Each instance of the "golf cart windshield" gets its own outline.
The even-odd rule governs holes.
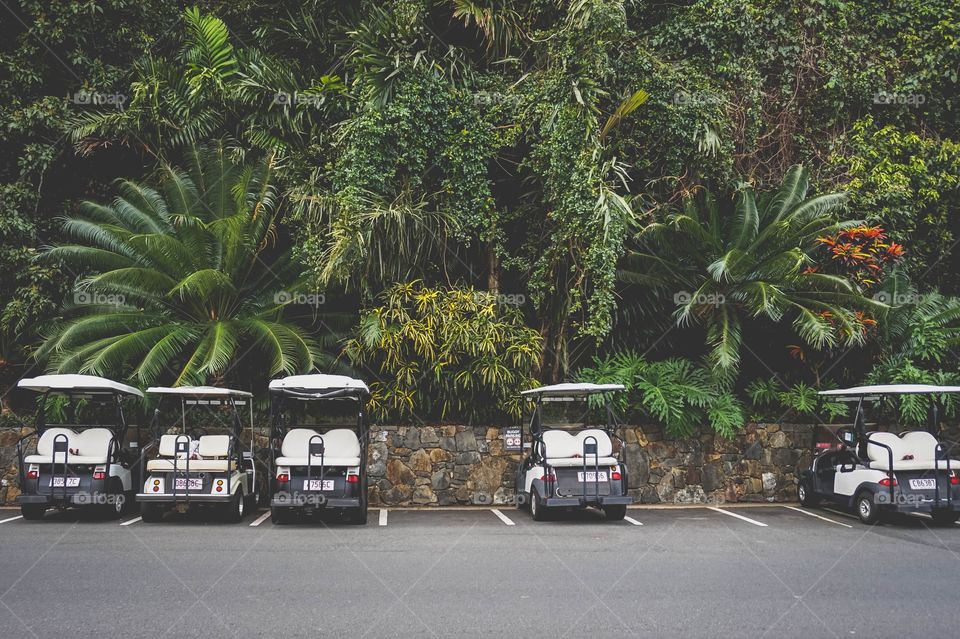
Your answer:
[[[96,376],[68,374],[60,375],[55,374],[23,379],[18,382],[18,387],[40,393],[36,424],[37,432],[41,433],[53,427],[67,427],[77,430],[92,428],[107,428],[122,437],[126,427],[121,401],[125,397],[143,397],[142,393],[136,388]]]
[[[226,431],[238,438],[244,435],[244,430],[249,436],[249,443],[252,447],[253,410],[251,393],[232,389],[202,386],[183,386],[181,387],[151,387],[147,389],[147,395],[160,397],[160,404],[154,412],[154,436],[169,435],[203,435]]]
[[[562,383],[523,391],[521,395],[534,404],[534,411],[531,421],[531,433],[536,434],[544,428],[557,429],[579,429],[595,426],[608,429],[616,428],[617,423],[610,401],[612,393],[624,390],[625,386],[617,384]],[[601,415],[589,405],[595,404],[598,397],[602,402],[605,409]]]

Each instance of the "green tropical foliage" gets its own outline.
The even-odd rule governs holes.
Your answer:
[[[653,419],[663,424],[668,434],[675,437],[690,436],[701,425],[708,424],[719,434],[730,437],[744,425],[745,417],[744,407],[737,397],[716,380],[709,369],[697,366],[688,360],[679,358],[651,362],[633,352],[623,352],[603,358],[595,358],[592,366],[581,369],[578,374],[580,381],[599,383],[616,383],[625,385],[626,392],[617,394],[620,411],[629,417]]]
[[[185,169],[164,165],[158,187],[127,181],[117,183],[118,197],[108,205],[84,201],[77,214],[64,220],[64,233],[74,241],[51,248],[43,257],[51,263],[59,262],[79,275],[74,290],[74,303],[66,306],[64,317],[56,322],[37,354],[52,370],[106,375],[129,374],[139,383],[196,384],[238,377],[242,365],[271,375],[308,371],[322,361],[317,342],[299,326],[283,319],[283,309],[298,274],[288,252],[272,252],[276,231],[276,193],[271,181],[273,158],[243,166],[230,161],[223,145],[189,150]]]
[[[0,391],[36,361],[144,381],[153,374],[251,385],[268,371],[347,366],[342,340],[361,340],[362,318],[387,305],[387,293],[408,286],[447,293],[470,290],[527,302],[514,310],[496,304],[496,317],[537,337],[534,357],[516,360],[512,382],[561,381],[620,353],[640,353],[666,388],[705,374],[721,396],[747,403],[754,378],[779,380],[765,404],[749,404],[754,414],[805,413],[813,389],[896,375],[952,375],[958,371],[951,300],[960,293],[958,190],[958,84],[960,11],[955,1],[695,0],[679,3],[584,0],[569,3],[504,0],[298,0],[178,3],[167,0],[47,2],[27,0],[10,5],[0,35],[0,268]],[[233,201],[269,166],[269,230],[203,221],[191,227],[168,223],[128,189],[153,187],[170,211],[176,202],[166,191],[171,166],[190,168],[194,148],[215,142],[238,175]],[[199,317],[197,287],[173,294],[146,276],[116,282],[106,275],[125,266],[61,252],[37,259],[47,246],[96,248],[181,282],[194,266],[158,263],[178,244],[205,233],[213,244],[249,232],[248,274],[199,275],[189,281],[233,300],[228,313],[236,346],[222,340],[211,360],[203,341],[211,322]],[[898,256],[860,275],[832,257],[857,253],[839,232],[857,220],[886,233]],[[73,293],[123,296],[144,324],[85,336],[69,326],[104,329],[121,308],[72,307]],[[444,404],[440,385],[425,377],[412,387],[415,414],[463,417],[473,406]],[[160,230],[92,217],[83,201],[108,202],[118,192]],[[894,262],[909,275],[915,295],[934,302],[903,304],[877,297],[902,285],[885,281]],[[251,318],[266,318],[300,337],[272,345],[241,326]],[[161,367],[141,367],[165,325],[182,341]],[[275,284],[326,304],[274,303],[266,291]],[[518,387],[506,396],[487,388],[483,406],[503,417]],[[469,376],[453,377],[442,393],[470,397]],[[653,403],[636,414],[688,428]],[[269,366],[254,367],[245,347],[263,342]],[[357,362],[360,376],[382,375],[376,355]],[[739,422],[722,416],[714,422],[726,433]],[[709,420],[707,405],[691,407],[696,419]],[[818,234],[836,244],[814,251]],[[272,284],[263,263],[281,270]],[[122,253],[135,245],[151,258]]]
[[[865,339],[864,325],[855,310],[866,307],[882,308],[881,304],[865,299],[848,279],[815,271],[812,255],[818,237],[833,234],[854,222],[840,221],[838,214],[846,199],[840,192],[807,197],[809,183],[807,170],[793,166],[778,189],[756,196],[752,187],[743,185],[732,202],[721,200],[708,192],[687,198],[682,211],[669,214],[662,222],[651,223],[639,234],[637,250],[629,252],[620,276],[625,282],[644,285],[659,293],[672,296],[678,305],[674,313],[678,325],[703,325],[710,348],[709,363],[726,376],[736,372],[740,362],[746,322],[760,318],[774,324],[789,321],[800,337],[815,348],[862,344]]]
[[[521,410],[520,390],[537,384],[529,375],[539,353],[540,337],[537,332],[525,326],[518,308],[505,305],[488,293],[469,288],[438,289],[425,287],[420,281],[395,285],[382,295],[382,304],[367,311],[361,318],[356,336],[346,343],[345,351],[354,366],[363,366],[374,374],[371,390],[373,411],[379,416],[424,419],[464,415],[471,418],[491,418],[501,409],[517,418]]]

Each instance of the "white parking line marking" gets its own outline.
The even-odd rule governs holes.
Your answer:
[[[135,518],[125,522],[123,522],[119,525],[123,526],[127,526],[133,524],[142,520],[142,517],[137,517]]]
[[[19,516],[18,516],[2,520],[0,520],[0,524],[5,523],[16,520],[22,519],[22,515],[21,515]]]
[[[635,519],[631,518],[632,517],[625,516],[624,519],[633,525],[638,526],[643,526],[643,524]]]
[[[259,517],[251,523],[248,525],[252,527],[258,526],[270,516],[271,512],[272,511],[268,510]]]
[[[379,526],[387,526],[388,514],[387,509],[380,509],[379,514]]]
[[[714,507],[708,507],[708,509],[714,511],[737,518],[757,526],[763,527],[767,527],[767,524],[763,523],[728,510]]]
[[[788,509],[813,517],[820,519],[824,521],[845,527],[849,528],[853,528],[853,526],[831,519],[803,509],[791,506],[784,505],[781,507]]]
[[[509,526],[513,526],[516,524],[498,509],[493,508],[495,509],[491,509],[491,512],[497,516],[504,524]]]

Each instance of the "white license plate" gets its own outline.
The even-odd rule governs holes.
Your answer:
[[[191,478],[187,479],[181,478],[175,479],[175,490],[203,490],[203,480],[198,478]]]
[[[936,479],[909,479],[909,485],[911,489],[931,489],[931,490],[936,488]]]
[[[304,480],[304,490],[319,490],[323,491],[334,490],[334,480]]]
[[[588,472],[584,473],[582,471],[578,473],[578,481],[582,482],[587,481],[585,482],[607,481],[608,477],[606,472],[602,471],[598,473],[594,472]]]
[[[80,477],[52,477],[49,486],[54,487],[64,487],[64,481],[66,478],[66,487],[78,487],[80,483]]]

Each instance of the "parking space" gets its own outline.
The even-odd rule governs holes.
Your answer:
[[[594,511],[563,513],[553,521],[535,523],[527,512],[505,507],[452,510],[371,510],[367,526],[353,526],[330,519],[277,527],[264,510],[249,515],[241,525],[176,515],[158,524],[145,524],[134,515],[106,522],[72,512],[51,514],[40,523],[16,519],[16,510],[0,510],[0,636],[52,636],[68,631],[71,636],[157,637],[310,636],[447,636],[454,627],[461,636],[495,636],[524,633],[564,636],[764,635],[771,636],[909,635],[920,613],[927,631],[949,633],[953,627],[954,594],[960,583],[960,526],[934,528],[919,518],[870,528],[844,514],[786,505],[754,507],[637,508],[628,510],[628,520],[610,522]]]

